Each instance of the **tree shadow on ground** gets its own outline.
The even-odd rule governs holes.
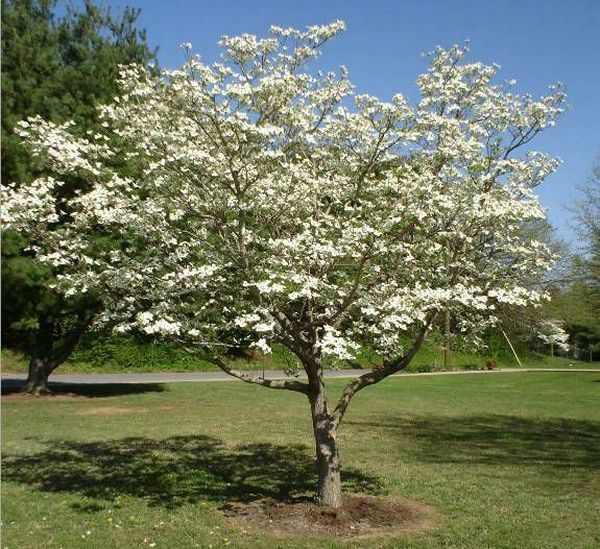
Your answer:
[[[162,392],[166,390],[165,385],[158,383],[101,383],[95,384],[89,383],[73,384],[75,383],[56,382],[50,381],[49,388],[53,395],[59,396],[69,395],[73,395],[92,398],[100,398],[125,395],[138,394],[150,392]],[[1,391],[2,395],[18,394],[24,383],[22,379],[7,378],[3,378],[1,384]]]
[[[3,480],[32,485],[44,492],[68,492],[95,499],[99,503],[127,495],[143,498],[148,504],[172,508],[184,504],[204,500],[235,502],[247,502],[266,497],[284,500],[291,496],[314,491],[316,480],[314,463],[304,445],[278,446],[266,443],[227,447],[219,440],[205,436],[178,436],[162,440],[135,438],[87,443],[64,441],[49,442],[48,450],[29,456],[4,456]],[[382,492],[379,479],[348,468],[342,475],[344,490],[375,494]],[[101,508],[94,504],[89,510]]]
[[[527,418],[489,414],[487,415],[450,417],[445,416],[395,417],[373,417],[368,421],[346,421],[346,427],[372,429],[388,439],[403,443],[402,450],[414,454],[418,460],[433,463],[461,463],[507,465],[543,465],[560,468],[569,467],[594,468],[600,466],[600,424],[590,420]]]

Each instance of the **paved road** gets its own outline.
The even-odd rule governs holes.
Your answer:
[[[97,374],[52,375],[49,383],[76,384],[158,383],[189,382],[234,381],[234,378],[222,372],[188,372],[184,373]],[[393,377],[404,377],[442,375],[461,375],[536,372],[583,372],[600,373],[600,369],[579,369],[575,368],[563,369],[518,369],[500,369],[492,371],[462,371],[423,373],[398,373]],[[324,373],[326,378],[353,378],[365,373],[369,370],[351,369],[343,370],[328,370]],[[25,374],[0,373],[1,382],[7,386],[21,383],[27,378]],[[292,378],[279,370],[264,371],[264,377],[268,379],[281,379]],[[262,377],[263,371],[252,371],[255,376]]]

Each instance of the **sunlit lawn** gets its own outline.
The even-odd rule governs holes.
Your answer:
[[[347,490],[410,498],[433,505],[439,513],[436,530],[378,541],[276,540],[263,533],[248,533],[230,528],[218,509],[227,502],[310,491],[315,481],[312,469],[310,427],[307,403],[298,395],[230,382],[101,387],[87,400],[5,401],[2,407],[3,474],[2,481],[3,547],[20,548],[241,547],[322,547],[591,548],[600,545],[600,405],[600,373],[515,373],[394,379],[360,393],[350,407],[339,437]],[[342,388],[342,380],[330,384],[334,393]]]

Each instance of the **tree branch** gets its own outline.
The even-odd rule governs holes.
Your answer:
[[[92,323],[96,313],[92,313],[87,315],[81,315],[73,328],[64,342],[57,350],[52,352],[51,362],[53,371],[61,364],[71,355],[79,343],[83,335]]]
[[[353,396],[358,392],[367,386],[375,384],[395,373],[404,369],[410,362],[421,347],[434,320],[437,313],[435,313],[430,320],[421,330],[411,349],[404,355],[396,360],[386,364],[381,368],[376,369],[350,381],[346,386],[339,400],[333,413],[333,421],[334,429],[338,427]]]
[[[242,371],[232,368],[219,358],[213,357],[209,360],[226,373],[247,383],[255,384],[274,389],[281,389],[299,392],[304,394],[308,394],[308,386],[307,384],[297,380],[281,379],[266,379],[258,377],[254,377]]]

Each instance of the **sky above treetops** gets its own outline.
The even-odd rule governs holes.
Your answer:
[[[176,68],[184,62],[184,53],[178,45],[188,41],[205,62],[216,60],[221,52],[217,44],[221,36],[248,33],[264,36],[271,25],[303,27],[343,19],[348,28],[339,38],[326,45],[318,68],[337,70],[341,64],[346,66],[358,93],[370,93],[386,100],[400,92],[416,103],[419,94],[414,80],[428,67],[421,54],[439,45],[444,47],[469,41],[471,51],[468,60],[501,64],[500,79],[517,81],[516,91],[536,95],[548,93],[548,85],[560,81],[566,85],[569,107],[561,120],[537,139],[534,148],[562,158],[563,165],[538,188],[538,193],[559,236],[575,243],[576,237],[573,217],[566,207],[578,198],[576,185],[585,179],[600,151],[600,2],[596,0],[505,0],[498,2],[475,0],[313,0],[102,0],[101,5],[110,6],[116,15],[126,4],[141,9],[140,26],[146,29],[149,45],[159,47],[158,56],[161,68]]]

